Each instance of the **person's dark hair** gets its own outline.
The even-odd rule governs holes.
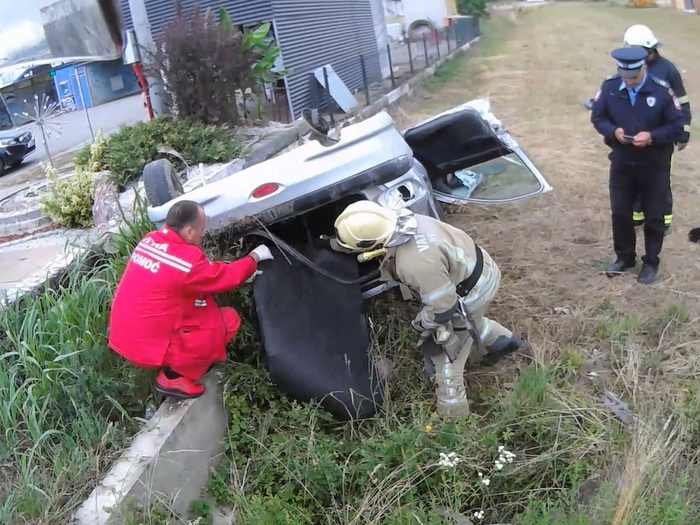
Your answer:
[[[193,226],[197,221],[200,211],[202,208],[200,204],[189,200],[183,200],[175,203],[169,210],[166,217],[165,224],[176,232],[179,232],[187,226]]]

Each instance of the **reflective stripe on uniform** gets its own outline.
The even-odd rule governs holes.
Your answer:
[[[635,221],[643,221],[645,217],[643,212],[638,212],[634,211],[632,217],[634,222]]]
[[[689,99],[688,95],[683,95],[685,96],[679,97],[677,98],[677,102],[680,104],[685,104],[689,103]]]
[[[452,282],[448,282],[437,289],[430,292],[426,294],[421,295],[421,299],[424,304],[430,304],[443,297],[447,295],[455,292],[455,286]]]
[[[683,131],[689,133],[691,129],[691,126],[687,124],[683,126]]]
[[[672,222],[673,216],[672,214],[669,214],[664,216],[664,225],[666,226],[670,226]]]

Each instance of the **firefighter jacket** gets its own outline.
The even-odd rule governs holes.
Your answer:
[[[680,73],[674,64],[669,60],[662,56],[659,56],[647,61],[647,70],[649,74],[668,83],[674,94],[684,114],[684,126],[682,132],[678,138],[678,143],[688,143],[690,136],[690,128],[692,116],[688,97]]]
[[[457,285],[469,277],[474,269],[477,261],[476,250],[481,249],[484,260],[482,275],[468,297],[473,300],[472,295],[492,295],[497,288],[500,277],[497,267],[487,252],[477,246],[470,236],[462,230],[427,216],[416,214],[417,225],[416,232],[407,242],[388,249],[381,266],[382,280],[396,280],[404,284],[420,297],[423,307],[419,316],[424,326],[433,324],[443,324],[449,321],[457,310],[460,297],[457,291]]]
[[[210,261],[200,247],[187,243],[174,231],[166,227],[158,231],[150,232],[141,240],[134,250],[116,290],[110,313],[109,334],[109,346],[127,360],[138,366],[147,367],[164,366],[165,354],[173,341],[179,348],[194,348],[207,349],[216,355],[225,355],[226,328],[238,330],[240,318],[225,322],[212,294],[232,289],[240,285],[256,272],[257,264],[250,255],[231,263]]]
[[[652,162],[669,162],[673,151],[673,146],[683,129],[684,115],[678,102],[668,84],[648,74],[637,92],[633,105],[625,85],[618,75],[613,75],[604,81],[594,99],[590,120],[594,127],[603,137],[605,144],[611,147],[610,160],[615,162],[647,163]],[[626,135],[633,136],[640,132],[645,131],[650,132],[652,141],[648,146],[642,148],[629,144],[621,144],[613,134],[618,127],[623,129]]]

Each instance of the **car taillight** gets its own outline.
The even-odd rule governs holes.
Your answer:
[[[268,183],[260,186],[255,189],[252,193],[252,198],[261,198],[275,192],[279,188],[279,184],[275,183]]]

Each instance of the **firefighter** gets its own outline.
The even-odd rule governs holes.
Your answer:
[[[624,46],[642,46],[648,53],[646,60],[648,73],[668,83],[673,91],[685,114],[685,120],[684,127],[676,142],[676,151],[681,151],[686,147],[690,137],[691,113],[689,101],[680,72],[672,62],[659,54],[658,49],[662,45],[646,25],[636,24],[627,29],[623,38]],[[633,218],[635,226],[642,226],[644,222],[644,214],[641,209],[641,195],[638,195],[633,208]],[[665,234],[669,232],[673,217],[672,212],[672,193],[669,188],[667,206],[664,215]],[[586,103],[587,109],[592,109],[593,99]]]
[[[676,142],[676,151],[682,151],[686,147],[690,137],[691,113],[689,101],[680,72],[672,62],[659,54],[658,48],[662,45],[647,26],[637,24],[628,28],[624,36],[624,44],[630,46],[639,46],[644,47],[648,54],[646,61],[647,69],[649,74],[667,82],[672,90],[683,110],[685,119],[683,129]],[[668,232],[672,222],[672,191],[669,184],[669,189],[664,217],[665,232]],[[638,195],[633,210],[633,218],[637,227],[644,224],[644,214],[641,207],[641,195]],[[670,164],[673,166],[673,155]]]
[[[230,290],[252,280],[258,272],[258,263],[273,258],[268,247],[260,245],[248,255],[230,263],[210,261],[201,248],[206,222],[206,216],[202,207],[196,202],[185,200],[176,203],[169,209],[163,229],[147,233],[134,250],[118,285],[111,308],[109,326],[109,346],[130,363],[143,368],[161,368],[155,380],[155,390],[161,394],[182,399],[200,397],[206,389],[199,381],[215,362],[226,360],[226,343],[234,337],[240,325],[240,318],[234,309],[229,307],[218,307],[212,294]]]
[[[611,151],[609,157],[611,162],[609,184],[614,248],[617,258],[607,269],[608,276],[612,277],[636,265],[636,238],[632,214],[633,203],[640,193],[646,220],[644,226],[645,250],[642,267],[638,276],[638,282],[649,285],[657,276],[664,236],[664,216],[670,183],[670,165],[675,141],[683,129],[684,114],[670,87],[666,82],[648,74],[645,63],[647,51],[640,47],[621,47],[610,53],[617,64],[618,73],[605,79],[595,97],[590,120]]]
[[[359,201],[348,206],[335,221],[336,236],[330,244],[337,251],[359,252],[358,260],[363,261],[377,257],[381,258],[381,279],[385,281],[397,281],[419,297],[423,307],[411,323],[425,341],[421,348],[429,371],[434,366],[438,412],[446,416],[460,416],[470,412],[463,375],[466,361],[492,366],[503,357],[520,349],[525,344],[510,331],[484,315],[489,305],[496,295],[500,281],[500,270],[488,253],[477,245],[464,231],[427,216],[419,215],[405,209],[395,211],[370,201]],[[470,357],[473,339],[477,339],[477,351]]]

